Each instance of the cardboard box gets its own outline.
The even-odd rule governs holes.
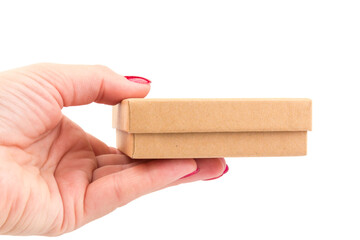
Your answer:
[[[117,148],[132,158],[196,158],[219,157],[268,156],[295,156],[306,155],[307,143],[307,131],[311,130],[312,118],[312,104],[310,99],[127,99],[113,107],[113,126],[117,132]]]

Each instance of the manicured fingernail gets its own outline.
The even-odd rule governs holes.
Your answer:
[[[226,163],[226,167],[222,175],[226,174],[229,170],[229,168],[227,164]]]
[[[145,78],[137,76],[125,76],[125,78],[126,78],[130,81],[137,83],[144,84],[150,84],[151,82],[151,81]]]
[[[188,174],[180,178],[181,179],[183,179],[191,176],[197,174],[200,170],[198,167],[195,171]]]
[[[221,177],[229,171],[229,168],[227,164],[226,165],[224,172],[220,175],[220,176],[208,179],[203,180],[205,181],[217,179]]]

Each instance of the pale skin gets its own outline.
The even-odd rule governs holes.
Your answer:
[[[94,102],[112,105],[119,103],[123,99],[133,97],[139,98],[146,97],[151,85],[132,82],[106,67],[97,65],[63,65],[62,64],[36,64],[0,73],[0,234],[21,235],[38,235],[55,236],[72,231],[93,220],[103,216],[137,198],[148,193],[178,184],[213,178],[221,175],[227,167],[224,158],[204,159],[132,160],[117,150],[85,132],[60,112],[63,107],[88,104]],[[185,178],[181,178],[198,169],[197,173]]]

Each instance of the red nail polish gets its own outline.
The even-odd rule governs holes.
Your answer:
[[[200,170],[198,167],[195,171],[188,174],[180,178],[181,179],[183,179],[191,176],[197,174]]]
[[[145,78],[137,76],[125,76],[125,78],[126,78],[130,81],[137,83],[144,84],[150,84],[151,82],[151,81]]]
[[[208,179],[203,180],[205,181],[217,179],[221,177],[229,171],[229,168],[227,164],[226,163],[226,167],[224,171],[220,176]]]

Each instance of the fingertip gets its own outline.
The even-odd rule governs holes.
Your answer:
[[[211,177],[220,176],[225,170],[226,166],[226,162],[224,158],[205,158],[203,159],[197,159],[197,160],[201,170],[202,168],[204,173],[205,171],[206,173],[205,177]]]
[[[197,165],[197,161],[196,163],[195,159],[184,159],[182,160],[186,163],[184,164],[186,168],[187,169],[183,169],[187,171],[185,173],[183,176],[182,174],[180,178],[177,179],[185,178],[183,177],[187,176],[191,174],[194,174],[199,171],[199,169]]]
[[[214,168],[214,170],[213,172],[209,171],[211,177],[212,174],[212,177],[203,179],[205,181],[217,179],[221,177],[229,171],[229,167],[226,162],[224,158],[219,158],[219,162],[220,160],[222,164],[221,168]]]
[[[117,89],[119,90],[115,104],[126,98],[143,98],[147,96],[151,88],[151,84],[149,83],[142,83],[130,80],[125,76],[117,74],[118,75],[118,79],[114,82],[113,83],[117,85],[113,87],[113,91]],[[136,79],[140,79],[142,77],[136,77]],[[107,91],[110,92],[111,90]],[[146,80],[149,81],[151,80]]]
[[[215,163],[213,169],[212,173],[210,170],[210,175],[214,176],[215,177],[222,176],[226,170],[227,167],[228,169],[226,162],[224,158],[219,158],[215,159],[217,160],[217,166],[218,164],[217,168],[215,165],[216,165]]]
[[[158,175],[161,180],[162,178],[165,184],[165,185],[177,180],[197,170],[197,164],[195,160],[193,159],[162,159],[158,160],[150,161],[146,164],[152,165],[152,167],[150,167],[158,170]]]
[[[197,166],[198,170],[193,172],[193,174],[189,173],[188,176],[183,177],[176,181],[170,184],[169,186],[174,186],[179,184],[192,182],[200,180],[210,179],[215,178],[221,176],[226,172],[228,168],[226,162],[224,158],[197,158],[195,159]]]

